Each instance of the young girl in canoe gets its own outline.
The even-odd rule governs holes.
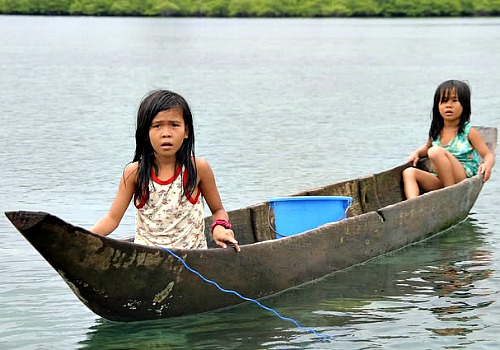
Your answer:
[[[432,173],[412,167],[405,169],[403,173],[404,191],[407,199],[417,197],[421,191],[426,192],[453,185],[469,177],[475,176],[478,172],[483,175],[483,181],[487,181],[490,177],[495,161],[494,155],[490,151],[478,131],[469,124],[471,111],[470,92],[469,86],[465,82],[454,80],[449,80],[440,84],[435,91],[432,113],[432,120],[427,141],[424,145],[416,150],[407,158],[407,162],[411,162],[414,167],[420,158],[427,155],[436,173]],[[479,154],[484,161],[480,163]]]
[[[194,157],[194,130],[192,114],[186,100],[181,96],[168,90],[155,90],[146,95],[140,104],[137,115],[137,123],[135,136],[136,146],[133,160],[125,169],[115,198],[108,213],[91,228],[92,232],[107,236],[116,229],[132,199],[136,208],[136,230],[134,242],[147,245],[189,249],[208,247],[204,233],[204,211],[202,197],[210,208],[213,220],[211,230],[215,243],[224,248],[230,243],[239,252],[239,247],[228,220],[228,215],[222,204],[211,167],[204,159]]]

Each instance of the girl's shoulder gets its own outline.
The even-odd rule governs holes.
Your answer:
[[[198,178],[201,179],[207,177],[207,176],[212,177],[213,175],[213,171],[207,160],[200,158],[196,157],[196,167],[198,175]]]
[[[203,158],[196,157],[194,161],[195,161],[195,164],[198,171],[202,171],[202,172],[210,168],[209,164],[207,160]]]
[[[469,128],[467,132],[467,135],[469,139],[474,138],[478,138],[476,137],[482,138],[481,135],[478,130],[473,127],[468,126],[470,127]]]
[[[128,164],[127,165],[123,172],[123,177],[127,182],[131,180],[135,183],[137,179],[137,177],[139,166],[139,162],[132,162]]]
[[[136,162],[132,162],[126,165],[124,172],[127,174],[130,174],[134,172],[137,172],[139,167],[139,163],[137,160]]]
[[[474,137],[478,135],[480,135],[477,129],[473,127],[472,127],[470,123],[467,123],[464,127],[464,135],[466,135],[466,137],[470,139],[472,135],[473,138]]]
[[[209,163],[203,158],[197,157],[195,158],[194,159],[194,160],[196,164],[196,166],[200,165],[204,165]]]

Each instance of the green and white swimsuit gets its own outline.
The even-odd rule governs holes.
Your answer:
[[[468,137],[471,127],[469,123],[467,123],[464,128],[464,132],[457,134],[449,144],[445,146],[442,145],[439,137],[435,140],[431,141],[433,146],[439,146],[443,148],[449,152],[458,159],[463,166],[467,177],[472,177],[478,173],[478,169],[480,162],[480,158],[478,152],[474,149],[469,140]]]

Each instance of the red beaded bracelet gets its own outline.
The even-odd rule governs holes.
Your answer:
[[[217,220],[211,224],[210,229],[211,229],[211,233],[213,234],[214,228],[219,225],[224,227],[226,229],[231,229],[232,227],[232,225],[227,221],[223,219],[219,219]]]

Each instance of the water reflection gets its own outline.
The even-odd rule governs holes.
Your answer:
[[[321,333],[333,336],[336,343],[344,339],[353,347],[353,339],[359,345],[380,344],[395,338],[408,339],[415,331],[415,327],[420,327],[419,333],[427,333],[431,336],[462,336],[487,326],[479,314],[495,301],[495,292],[480,282],[491,276],[491,252],[483,248],[484,240],[484,229],[471,218],[461,224],[429,240],[330,276],[320,281],[291,290],[263,301],[265,305],[275,309],[284,316],[295,318],[303,327],[310,327]],[[156,348],[174,349],[179,348],[219,349],[240,347],[273,349],[282,347],[293,348],[318,347],[318,338],[252,304],[248,304],[228,310],[200,315],[164,320],[123,324],[100,320],[88,331],[88,339],[80,343],[85,349],[133,349]],[[320,344],[319,348],[328,348],[329,344]]]
[[[285,344],[295,341],[292,339],[298,335],[293,332],[288,332],[276,318],[260,310],[244,306],[237,311],[235,309],[217,313],[185,317],[169,320],[148,321],[124,324],[112,322],[105,320],[98,320],[88,333],[88,339],[79,343],[83,349],[150,349],[154,348],[169,349],[233,349],[241,347],[252,349],[260,348],[262,341],[278,344]],[[308,338],[305,344],[313,342]]]

